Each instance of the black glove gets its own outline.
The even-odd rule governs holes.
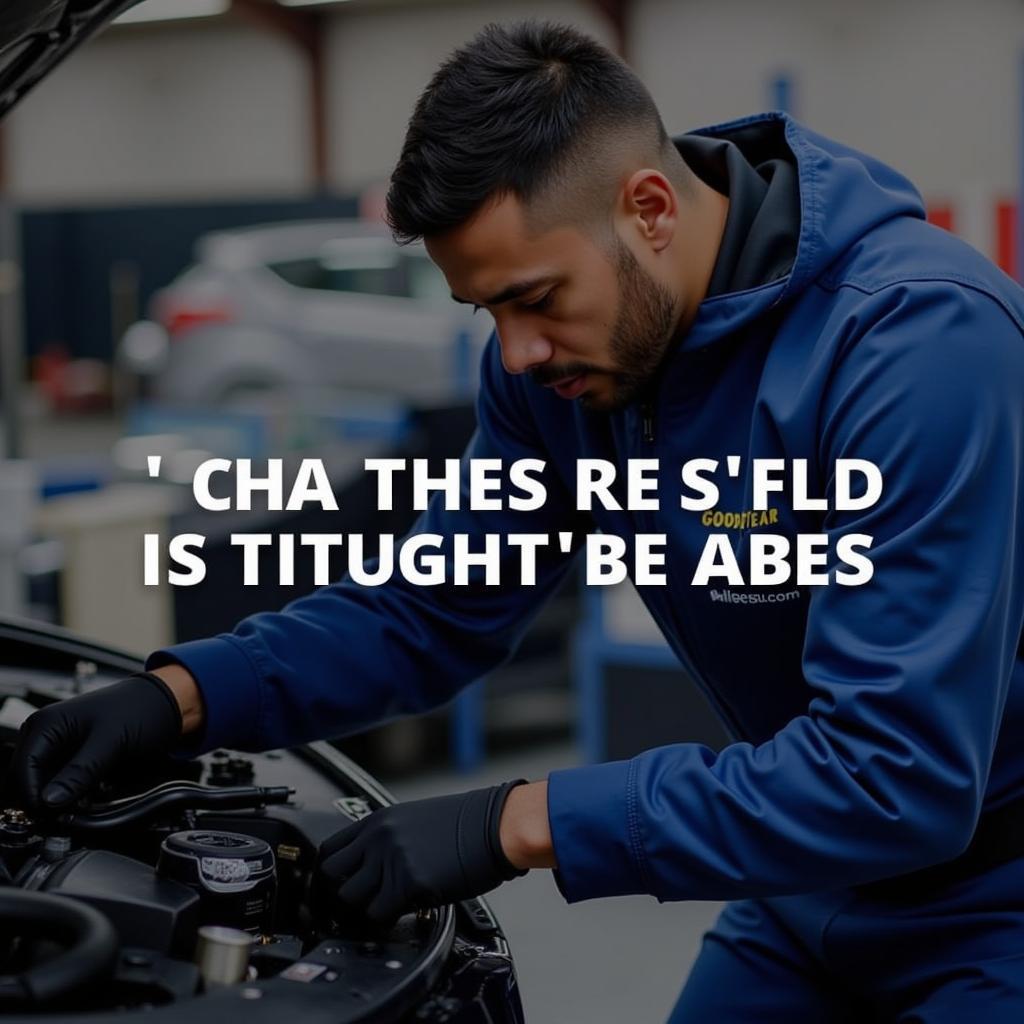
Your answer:
[[[378,810],[325,840],[319,851],[318,883],[327,896],[334,896],[347,907],[361,911],[373,924],[388,925],[409,910],[434,907],[483,894],[526,871],[511,864],[502,850],[499,837],[500,816],[509,790],[527,781],[522,779],[492,787],[458,794],[401,803]]]
[[[177,701],[168,686],[152,673],[142,673],[105,687],[50,705],[31,714],[22,725],[12,761],[15,780],[25,809],[33,813],[62,812],[84,797],[115,768],[151,761],[170,753],[181,737],[182,717]]]

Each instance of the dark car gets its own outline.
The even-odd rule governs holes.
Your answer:
[[[139,660],[48,628],[0,620],[0,1020],[115,1022],[138,1018],[199,1024],[245,1019],[248,1023],[445,1022],[452,1024],[509,1024],[523,1019],[509,948],[487,905],[480,900],[404,916],[386,933],[342,912],[317,889],[314,868],[322,840],[348,823],[392,801],[375,781],[327,742],[258,754],[221,750],[193,759],[167,759],[148,772],[114,780],[65,817],[36,821],[17,805],[8,767],[20,725],[33,710],[140,670]],[[10,0],[0,6],[0,114],[76,47],[136,0]]]

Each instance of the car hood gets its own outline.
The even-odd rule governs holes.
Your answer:
[[[0,117],[17,103],[26,92],[83,42],[121,13],[137,4],[140,0],[8,0],[0,4]]]

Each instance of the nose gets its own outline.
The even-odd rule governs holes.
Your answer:
[[[514,323],[507,321],[503,323],[496,323],[496,327],[504,369],[511,374],[521,374],[550,360],[553,354],[553,345],[541,336],[528,322]]]

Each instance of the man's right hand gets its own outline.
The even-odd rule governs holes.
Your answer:
[[[57,813],[67,810],[118,769],[156,759],[169,754],[181,739],[185,718],[176,689],[155,673],[142,673],[106,687],[50,705],[34,713],[22,725],[12,763],[15,779],[25,809],[32,813]]]

